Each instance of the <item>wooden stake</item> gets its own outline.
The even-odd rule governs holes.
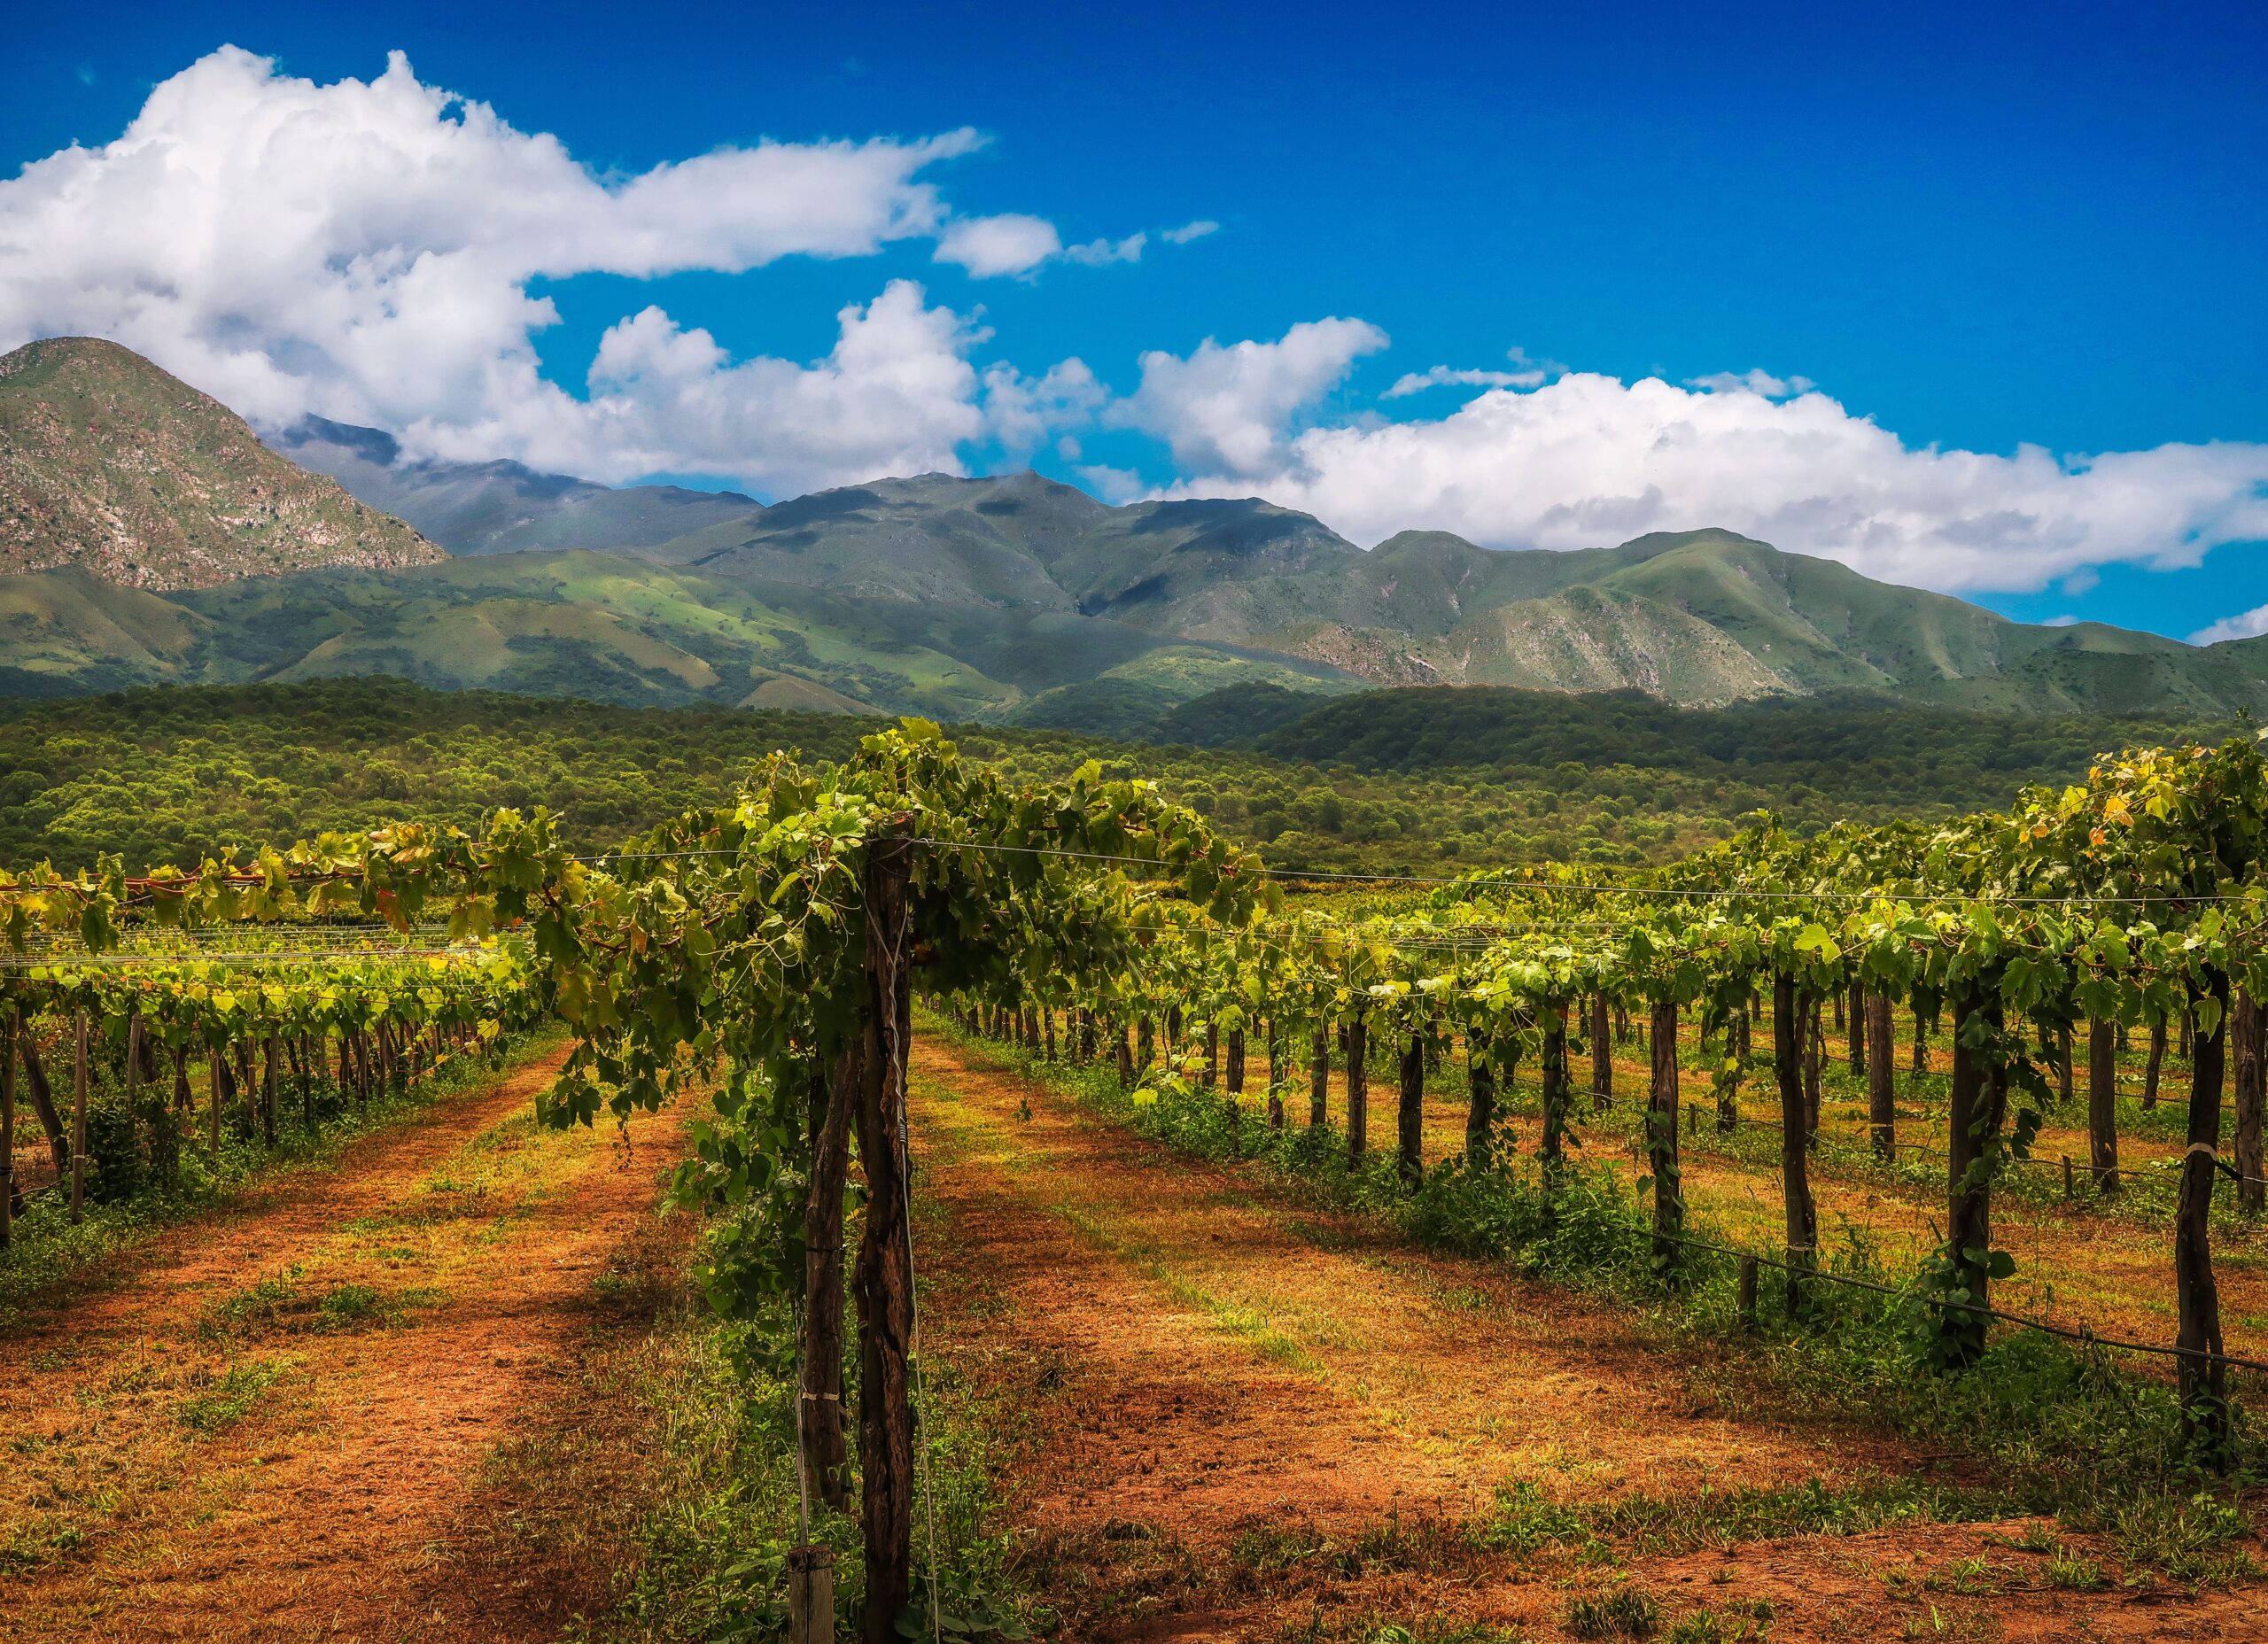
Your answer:
[[[870,842],[864,884],[866,927],[861,1090],[856,1119],[859,1153],[869,1186],[866,1223],[855,1277],[860,1326],[860,1439],[866,1578],[862,1634],[866,1644],[897,1644],[896,1619],[911,1597],[914,1474],[914,1438],[909,1365],[914,1315],[905,1153],[905,1059],[911,1035],[907,890],[912,846],[903,838],[883,837]]]
[[[0,1046],[0,1249],[11,1243],[15,1191],[13,1164],[14,1150],[16,1073],[17,1059],[15,1045],[20,1025],[20,1012],[12,1013],[4,1046]]]
[[[1493,1046],[1487,1036],[1477,1033],[1467,1034],[1469,1106],[1467,1118],[1465,1152],[1469,1167],[1486,1169],[1493,1164],[1493,1132],[1495,1119],[1495,1071],[1491,1058]]]
[[[1815,1265],[1817,1239],[1816,1206],[1807,1177],[1807,1111],[1800,1056],[1795,1052],[1801,1029],[1794,979],[1784,975],[1775,975],[1773,1004],[1776,1082],[1781,1102],[1783,1204],[1786,1260],[1792,1268],[1807,1269]],[[1790,1274],[1788,1297],[1790,1315],[1799,1314],[1806,1300],[1801,1271]]]
[[[71,1151],[72,1158],[70,1221],[75,1226],[82,1221],[87,1143],[87,1107],[89,1080],[88,1026],[86,1013],[82,1010],[74,1013],[74,1098]]]
[[[1678,1144],[1679,1072],[1676,1053],[1677,1004],[1658,999],[1652,1004],[1651,1028],[1651,1050],[1647,1121],[1650,1169],[1653,1178],[1653,1255],[1658,1271],[1669,1272],[1678,1252],[1676,1239],[1682,1234],[1683,1209]]]
[[[813,1159],[804,1212],[804,1290],[799,1384],[799,1430],[804,1478],[827,1507],[840,1513],[849,1507],[849,1462],[842,1398],[844,1199],[851,1122],[863,1087],[863,1041],[853,1041],[827,1069],[814,1071],[812,1082]]]
[[[1864,1000],[1865,1036],[1869,1042],[1867,1068],[1873,1151],[1877,1159],[1886,1163],[1893,1159],[1895,1150],[1895,1051],[1891,999],[1884,994],[1868,994]]]
[[[2232,1039],[2233,1113],[2233,1164],[2239,1177],[2235,1192],[2240,1209],[2251,1216],[2263,1212],[2263,1131],[2264,1101],[2268,1099],[2268,1090],[2264,1090],[2263,1015],[2248,989],[2238,989],[2234,1002]]]
[[[2088,1091],[2090,1165],[2095,1192],[2104,1198],[2115,1197],[2119,1191],[2117,1116],[2117,1035],[2112,1022],[2094,1018],[2088,1024]]]
[[[1401,1058],[1398,1116],[1398,1170],[1404,1188],[1414,1189],[1422,1182],[1424,1172],[1423,1153],[1424,1038],[1414,1032],[1407,1037]]]
[[[2004,1024],[1999,993],[1987,991],[1981,996],[1954,996],[1953,1053],[1948,1113],[1948,1179],[1947,1250],[1961,1273],[1969,1300],[1979,1308],[1990,1306],[1990,1272],[1984,1261],[1970,1258],[1969,1252],[1991,1252],[1991,1183],[1969,1180],[1970,1167],[1996,1140],[2006,1111],[2007,1069],[1997,1055],[1983,1054],[1969,1046],[1967,1025],[1972,1013],[1982,1017],[1990,1035],[1997,1037]],[[1986,1321],[1981,1314],[1945,1310],[1940,1315],[1940,1333],[1954,1343],[1953,1362],[1970,1365],[1984,1353]]]
[[[1611,1106],[1612,1097],[1612,1047],[1609,1036],[1609,1011],[1605,993],[1602,990],[1593,993],[1591,1003],[1590,1054],[1595,1110],[1604,1112]]]
[[[834,1611],[835,1551],[825,1544],[804,1544],[791,1547],[788,1553],[789,1644],[832,1644],[835,1637]]]
[[[1367,1023],[1359,1012],[1347,1026],[1346,1075],[1348,1114],[1348,1146],[1350,1168],[1359,1166],[1367,1150]]]
[[[2225,1456],[2231,1436],[2223,1343],[2219,1307],[2210,1245],[2210,1211],[2216,1180],[2228,1014],[2228,977],[2210,971],[2206,996],[2223,1008],[2211,1033],[2193,1035],[2191,1091],[2176,1221],[2175,1262],[2179,1317],[2177,1345],[2190,1351],[2179,1361],[2178,1383],[2186,1429],[2218,1456]]]

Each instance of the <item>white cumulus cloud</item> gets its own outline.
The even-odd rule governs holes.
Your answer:
[[[1768,399],[1786,399],[1808,392],[1817,386],[1811,379],[1797,375],[1781,378],[1757,368],[1744,373],[1720,372],[1687,380],[1686,385],[1715,393],[1749,392]]]
[[[263,424],[283,424],[307,412],[397,430],[416,452],[508,456],[616,480],[658,469],[722,472],[761,489],[798,490],[920,465],[955,468],[957,446],[986,434],[982,384],[966,353],[983,334],[905,282],[842,314],[839,342],[819,361],[732,360],[713,337],[650,306],[610,329],[590,368],[587,400],[543,377],[532,338],[558,316],[534,283],[598,272],[643,279],[692,269],[739,273],[788,256],[854,258],[905,239],[938,236],[972,271],[1008,271],[1060,250],[1052,228],[1036,217],[954,219],[927,174],[981,141],[967,130],[908,141],[764,142],[667,162],[627,177],[594,171],[550,135],[518,131],[488,106],[423,82],[399,52],[376,79],[323,84],[280,74],[271,60],[223,47],[159,85],[115,142],[63,149],[0,184],[0,352],[38,336],[96,333],[128,345]]]
[[[1038,377],[1029,377],[1006,362],[993,363],[984,373],[985,405],[990,426],[1007,455],[1022,460],[1064,430],[1084,426],[1108,398],[1107,391],[1082,361],[1075,358],[1060,362]],[[1076,442],[1065,436],[1066,455],[1076,460]]]
[[[1449,530],[1490,546],[1575,548],[1615,543],[1650,531],[1723,526],[1798,552],[1836,558],[1874,578],[1949,591],[2035,588],[2085,567],[2132,561],[2164,569],[2194,564],[2217,544],[2268,537],[2268,446],[2222,442],[2061,458],[2031,445],[2007,455],[1911,445],[1815,390],[1775,398],[1745,378],[1701,390],[1575,372],[1529,391],[1492,387],[1441,419],[1294,427],[1295,411],[1348,355],[1326,351],[1296,392],[1237,393],[1231,362],[1284,350],[1299,330],[1280,344],[1207,345],[1186,361],[1146,356],[1143,392],[1153,402],[1146,423],[1170,441],[1190,477],[1165,495],[1259,495],[1314,514],[1360,541],[1411,528]]]
[[[1544,373],[1538,370],[1514,373],[1491,369],[1456,368],[1439,364],[1421,373],[1408,373],[1398,378],[1380,397],[1388,399],[1404,398],[1439,386],[1458,386],[1495,388],[1536,385],[1544,380]]]
[[[1140,356],[1141,383],[1132,397],[1112,408],[1114,420],[1163,438],[1184,469],[1215,469],[1234,477],[1283,471],[1287,465],[1286,432],[1293,420],[1342,380],[1356,358],[1387,346],[1386,333],[1364,321],[1334,318],[1294,325],[1276,342],[1243,341],[1224,347],[1209,337],[1186,359],[1158,350]]]
[[[2268,606],[2260,606],[2222,619],[2188,636],[2190,643],[2202,646],[2229,640],[2251,638],[2268,632]]]
[[[996,215],[959,219],[948,225],[940,238],[934,256],[936,261],[958,264],[976,277],[1028,274],[1062,252],[1060,237],[1053,224],[1042,218],[1022,213],[1004,213]]]

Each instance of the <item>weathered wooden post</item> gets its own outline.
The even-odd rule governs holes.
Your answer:
[[[831,1510],[846,1511],[849,1505],[849,1462],[842,1392],[843,1296],[843,1220],[850,1130],[866,1079],[863,1038],[848,1044],[826,1068],[813,1070],[809,1091],[813,1156],[804,1216],[804,1262],[798,1423],[804,1477]]]
[[[20,1012],[12,1012],[4,1044],[0,1046],[0,1248],[5,1248],[12,1241],[15,1187],[13,1172],[17,1053],[15,1047],[20,1022]]]
[[[2204,1000],[2220,1008],[2211,1031],[2193,1034],[2191,1091],[2176,1221],[2175,1257],[2179,1315],[2177,1345],[2185,1350],[2179,1362],[2178,1383],[2186,1429],[2217,1455],[2225,1455],[2231,1437],[2221,1323],[2210,1245],[2210,1209],[2217,1173],[2228,1012],[2228,977],[2218,971],[2210,973]]]
[[[1650,1082],[1647,1121],[1649,1159],[1654,1191],[1652,1253],[1657,1272],[1667,1273],[1675,1260],[1683,1214],[1678,1142],[1679,1071],[1676,1055],[1677,1006],[1674,1002],[1657,999],[1651,1006]]]
[[[2095,1192],[2105,1198],[2118,1193],[2117,1105],[2117,1035],[2113,1023],[2097,1017],[2088,1024],[2088,1099],[2090,1167]]]
[[[1552,1000],[1545,1002],[1541,1073],[1542,1119],[1539,1156],[1548,1175],[1555,1175],[1564,1164],[1564,1141],[1568,1104],[1566,1054],[1566,1002]]]
[[[2146,1110],[2155,1109],[2158,1102],[2163,1065],[2167,1048],[2168,1027],[2165,1014],[2162,1012],[2155,1016],[2151,1023],[2146,1060],[2141,1105]]]
[[[1350,1169],[1360,1166],[1367,1149],[1367,1023],[1359,1011],[1347,1025],[1346,1076],[1348,1116],[1348,1154]]]
[[[87,1015],[83,1010],[74,1012],[74,1096],[71,1145],[72,1161],[70,1209],[70,1221],[75,1226],[82,1221],[87,1148],[87,1111],[89,1080],[88,1029]]]
[[[1495,1097],[1495,1072],[1491,1058],[1491,1043],[1487,1035],[1474,1029],[1468,1029],[1466,1036],[1469,1097],[1465,1151],[1468,1166],[1483,1170],[1492,1166]]]
[[[1592,994],[1590,1015],[1590,1051],[1592,1090],[1596,1112],[1605,1112],[1612,1105],[1612,1065],[1609,1026],[1609,1011],[1607,996],[1602,989]]]
[[[1806,1116],[1806,1145],[1817,1149],[1821,1125],[1823,1047],[1822,1010],[1819,998],[1811,996],[1806,1008],[1798,1012],[1798,1030],[1802,1036],[1802,1061]]]
[[[1414,1030],[1408,1035],[1401,1055],[1398,1117],[1398,1171],[1404,1188],[1414,1189],[1423,1181],[1423,1112],[1425,1038]]]
[[[1776,973],[1774,979],[1775,1068],[1781,1105],[1783,1202],[1786,1260],[1791,1268],[1787,1292],[1790,1316],[1800,1314],[1807,1303],[1802,1275],[1816,1265],[1817,1229],[1815,1203],[1807,1178],[1807,1114],[1800,1059],[1793,1052],[1800,1028],[1794,978]]]
[[[907,917],[911,844],[901,834],[871,840],[864,874],[866,931],[860,1093],[856,1121],[859,1152],[869,1186],[866,1223],[854,1279],[860,1321],[860,1439],[866,1578],[863,1627],[865,1644],[896,1644],[897,1617],[911,1596],[914,1465],[912,1394],[908,1370],[913,1322],[905,1105],[905,1060],[911,1034]]]
[[[1865,1035],[1869,1042],[1866,1071],[1868,1083],[1869,1118],[1874,1154],[1877,1159],[1888,1164],[1895,1153],[1895,1052],[1891,1000],[1886,994],[1868,993],[1864,998]]]
[[[2236,1196],[2240,1208],[2249,1214],[2259,1215],[2263,1208],[2263,1117],[2264,1103],[2263,1016],[2249,990],[2240,989],[2235,995],[2233,1028],[2233,1164],[2237,1177]]]
[[[1330,1066],[1330,1035],[1326,1027],[1319,1022],[1314,1029],[1310,1059],[1310,1128],[1321,1128],[1327,1123],[1328,1093]]]
[[[1948,1113],[1948,1206],[1946,1248],[1970,1305],[1979,1308],[1990,1307],[1991,1176],[1973,1170],[1995,1143],[2005,1115],[2008,1078],[2000,1043],[2004,1020],[1998,991],[1954,995],[1953,1051]],[[1987,1321],[1981,1314],[1946,1310],[1941,1316],[1939,1336],[1952,1345],[1947,1360],[1961,1368],[1975,1363],[1984,1351]],[[1968,1022],[1973,1013],[1983,1018],[1990,1047],[1982,1051],[1969,1047]]]
[[[835,1549],[823,1544],[805,1543],[791,1547],[788,1553],[789,1644],[832,1644],[835,1637],[834,1597]]]

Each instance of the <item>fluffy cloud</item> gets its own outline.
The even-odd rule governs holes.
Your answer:
[[[1136,262],[1139,260],[1149,237],[1146,233],[1138,232],[1115,242],[1100,239],[1073,246],[1066,253],[1069,260],[1091,266],[1101,266],[1115,262]]]
[[[2129,560],[2164,568],[2194,564],[2212,545],[2268,536],[2268,446],[2221,443],[2062,458],[2031,446],[2008,455],[1914,446],[1818,392],[1798,392],[1783,378],[1691,389],[1576,372],[1527,392],[1494,387],[1442,419],[1293,429],[1293,412],[1351,356],[1345,347],[1292,349],[1299,327],[1280,344],[1206,345],[1187,361],[1146,357],[1143,393],[1154,402],[1148,423],[1200,476],[1169,490],[1173,495],[1261,495],[1315,514],[1360,541],[1410,528],[1445,529],[1492,546],[1574,548],[1617,542],[1645,532],[1721,525],[1793,550],[1838,559],[1875,578],[1946,590],[2034,588],[2085,567]],[[1246,389],[1232,364],[1288,353],[1313,361],[1296,386],[1273,393]]]
[[[1061,253],[1062,244],[1056,228],[1045,219],[1021,213],[958,219],[944,229],[935,253],[935,260],[959,265],[978,277],[1027,274]]]
[[[1005,361],[990,366],[984,373],[985,405],[990,428],[1004,450],[1013,458],[1024,459],[1063,430],[1083,426],[1108,399],[1107,391],[1084,362],[1075,358],[1057,364],[1038,378],[1029,378]],[[1066,437],[1067,456],[1076,461],[1077,444]]]
[[[2256,637],[2268,632],[2268,606],[2262,606],[2224,618],[2189,636],[2189,643],[2202,646],[2229,640]]]
[[[1054,225],[1045,219],[1016,213],[993,216],[957,220],[947,225],[941,236],[934,260],[959,265],[975,277],[1006,275],[1030,278],[1044,266],[1057,260],[1093,267],[1139,261],[1151,237],[1141,231],[1115,241],[1105,238],[1064,246]]]
[[[1209,220],[1196,220],[1178,227],[1163,230],[1160,237],[1168,243],[1177,245],[1185,244],[1217,232],[1221,227],[1218,222]]]
[[[1538,368],[1517,373],[1489,369],[1459,369],[1439,364],[1421,373],[1408,373],[1398,378],[1380,397],[1388,399],[1403,398],[1439,386],[1463,386],[1492,388],[1535,386],[1545,380],[1545,373]]]
[[[1785,399],[1808,392],[1817,385],[1809,378],[1799,376],[1777,377],[1757,368],[1742,374],[1721,372],[1687,380],[1687,386],[1713,392],[1749,392],[1768,399]]]
[[[1131,399],[1113,408],[1113,420],[1163,438],[1184,469],[1215,469],[1236,477],[1286,471],[1285,433],[1292,421],[1343,379],[1355,359],[1387,346],[1386,332],[1361,320],[1331,318],[1294,325],[1277,342],[1242,341],[1225,347],[1208,337],[1187,359],[1156,351],[1140,356],[1141,384]]]
[[[592,365],[587,401],[542,378],[532,337],[558,316],[532,283],[596,272],[645,278],[692,269],[740,272],[789,256],[854,257],[927,236],[974,273],[1014,272],[1060,250],[1052,226],[1031,217],[953,219],[927,173],[979,143],[967,130],[913,141],[775,143],[720,150],[618,179],[592,171],[550,136],[517,131],[485,105],[423,83],[399,53],[376,80],[324,85],[277,74],[273,62],[229,47],[161,83],[116,142],[60,151],[0,185],[0,352],[35,336],[92,332],[125,343],[262,423],[281,424],[308,412],[401,431],[413,449],[439,454],[509,455],[611,479],[663,469],[722,472],[764,489],[796,490],[920,466],[957,468],[956,446],[985,436],[985,398],[966,352],[983,334],[905,283],[843,313],[837,346],[819,361],[730,361],[713,337],[650,307],[610,330]],[[1000,399],[1014,419],[1030,415],[1013,392]]]
[[[686,469],[731,474],[761,490],[785,493],[890,473],[960,470],[957,447],[986,432],[977,375],[965,355],[975,335],[951,310],[927,306],[919,284],[892,281],[873,302],[841,311],[839,340],[827,357],[808,366],[762,356],[734,363],[706,330],[681,328],[659,307],[649,306],[608,330],[587,375],[588,399],[579,399],[529,375],[501,397],[508,409],[491,420],[412,423],[404,432],[411,448],[463,461],[485,460],[502,449],[529,449],[553,466],[607,478]]]

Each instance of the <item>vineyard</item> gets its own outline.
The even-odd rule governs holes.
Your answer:
[[[726,1319],[792,1307],[797,1543],[768,1582],[794,1638],[967,1635],[973,1609],[937,1556],[914,1232],[923,1189],[912,1083],[917,1033],[1062,1089],[1107,1121],[1190,1156],[1254,1164],[1334,1211],[1386,1221],[1405,1236],[1658,1314],[1724,1347],[1830,1383],[1864,1344],[1896,1343],[1897,1370],[1844,1388],[1842,1418],[1899,1423],[2023,1476],[2030,1509],[2077,1514],[2089,1499],[2138,1487],[2215,1501],[2253,1478],[2260,1454],[2244,1416],[2268,1369],[2268,1296],[2260,1281],[2268,916],[2268,763],[2249,741],[2106,755],[2070,788],[2027,790],[2004,812],[1794,835],[1766,814],[1722,843],[1656,869],[1566,866],[1338,877],[1279,871],[1148,784],[1082,768],[1060,781],[1014,785],[914,721],[830,765],[773,756],[726,807],[693,811],[603,854],[571,849],[549,814],[499,811],[480,832],[405,821],[366,834],[213,851],[196,871],[31,870],[0,877],[0,1004],[15,1027],[0,1098],[0,1237],[19,1207],[64,1216],[175,1156],[218,1158],[224,1124],[273,1139],[282,1109],[404,1083],[540,1016],[563,1022],[574,1043],[538,1108],[563,1128],[711,1098],[674,1192],[714,1217],[696,1278]],[[2115,1404],[2118,1444],[2074,1456],[2067,1422]]]

